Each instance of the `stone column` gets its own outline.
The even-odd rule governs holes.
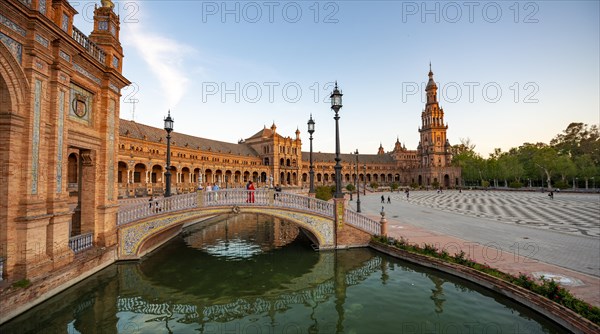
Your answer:
[[[334,244],[337,249],[338,243],[338,235],[341,231],[343,229],[344,223],[345,200],[342,196],[342,198],[334,198],[334,216],[335,222],[334,220],[335,225],[334,229],[335,233]]]
[[[387,221],[385,217],[385,212],[382,206],[382,211],[380,212],[381,216],[380,223],[380,235],[383,236],[387,237]]]

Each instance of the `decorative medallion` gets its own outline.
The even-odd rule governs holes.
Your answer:
[[[72,106],[74,114],[81,118],[83,118],[87,113],[86,97],[84,95],[77,93],[75,93],[75,98],[73,99]]]

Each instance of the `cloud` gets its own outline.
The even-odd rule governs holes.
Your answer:
[[[193,47],[151,31],[141,22],[152,22],[152,18],[144,17],[144,20],[140,20],[134,24],[126,24],[122,26],[124,31],[124,43],[132,46],[147,64],[150,70],[157,78],[165,96],[167,105],[170,108],[176,106],[185,94],[190,82],[188,75],[190,71],[186,70],[185,60],[198,52]]]

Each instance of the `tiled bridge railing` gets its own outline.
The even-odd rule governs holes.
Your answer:
[[[190,209],[199,208],[199,202],[204,207],[229,206],[266,206],[288,208],[317,214],[334,220],[334,204],[329,202],[310,197],[265,189],[250,191],[243,189],[223,189],[218,191],[192,193],[158,198],[146,202],[122,206],[119,210],[117,224],[122,225],[156,215]],[[372,234],[380,234],[380,223],[361,214],[345,209],[344,222]]]

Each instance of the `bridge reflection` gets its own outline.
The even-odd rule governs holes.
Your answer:
[[[184,332],[214,333],[223,332],[301,332],[320,333],[345,332],[354,326],[357,314],[362,314],[363,293],[373,293],[372,288],[386,284],[393,270],[423,275],[412,266],[391,261],[366,248],[338,251],[314,252],[296,224],[268,216],[239,214],[228,216],[217,216],[201,224],[186,226],[181,235],[138,262],[126,262],[111,266],[80,285],[51,299],[47,305],[34,309],[30,313],[4,328],[2,332],[37,332],[60,333],[66,330],[71,333]],[[425,308],[439,312],[443,311],[443,291],[445,280],[434,275],[421,291],[431,292],[432,299]],[[241,256],[230,256],[236,252],[244,253],[246,249],[234,249],[236,240],[252,241],[256,247]],[[215,246],[234,247],[217,253]],[[291,319],[287,324],[281,324],[285,319]],[[274,326],[299,326],[292,328]],[[352,291],[362,291],[358,295]]]
[[[184,300],[189,299],[190,303],[172,303],[172,295],[178,292],[160,285],[149,285],[148,281],[135,267],[129,266],[120,268],[122,272],[121,286],[144,292],[150,292],[127,297],[119,297],[117,301],[117,312],[128,312],[140,315],[168,316],[179,321],[188,323],[224,322],[259,314],[271,314],[289,309],[291,305],[322,303],[332,298],[338,298],[340,294],[344,294],[348,287],[359,284],[374,273],[380,270],[382,259],[373,255],[369,250],[354,250],[352,257],[344,256],[339,256],[334,252],[321,253],[319,262],[305,278],[300,278],[296,281],[305,284],[295,284],[292,289],[265,297],[239,297],[229,302],[210,305],[191,301],[197,300],[196,296],[184,296],[178,295],[177,298]],[[321,277],[324,281],[316,284],[312,284],[314,276],[323,276],[322,271],[327,272],[327,277]],[[358,263],[352,258],[368,257],[365,261]],[[343,261],[350,261],[355,263],[339,263]],[[352,267],[348,272],[343,271],[348,267]]]

